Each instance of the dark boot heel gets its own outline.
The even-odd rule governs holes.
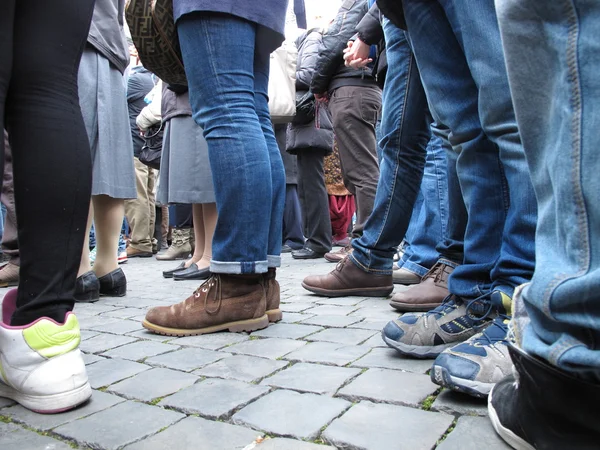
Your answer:
[[[125,275],[121,268],[119,268],[103,276],[98,279],[100,284],[100,295],[116,297],[121,297],[126,295],[127,283]]]

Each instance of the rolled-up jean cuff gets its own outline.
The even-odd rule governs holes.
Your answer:
[[[430,270],[418,264],[412,263],[411,261],[407,261],[402,264],[401,268],[409,271],[421,277],[422,277]]]
[[[226,262],[211,260],[210,271],[214,273],[229,274],[251,274],[255,273],[258,274],[268,272],[268,266],[267,261],[245,262]]]
[[[281,256],[269,255],[267,255],[267,262],[268,268],[276,268],[281,266]]]
[[[437,261],[439,262],[447,265],[453,268],[455,268],[462,264],[446,258],[441,258]]]

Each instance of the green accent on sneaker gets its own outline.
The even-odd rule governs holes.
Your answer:
[[[50,358],[67,353],[77,348],[80,342],[80,329],[76,315],[70,314],[67,320],[63,325],[59,325],[52,321],[47,319],[43,319],[31,326],[23,330],[23,337],[29,346],[43,357]]]
[[[502,300],[502,306],[503,306],[505,310],[507,315],[511,315],[512,313],[512,305],[513,299],[508,295],[503,292],[500,292],[500,293]]]

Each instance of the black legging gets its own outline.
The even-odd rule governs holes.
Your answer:
[[[17,308],[11,319],[11,325],[25,325],[43,316],[49,317],[61,323],[74,305],[73,295],[83,244],[91,192],[91,161],[88,141],[79,105],[77,81],[78,66],[87,37],[95,0],[1,0],[0,5],[0,121],[7,128],[13,153],[15,196],[21,261]],[[0,152],[5,144],[0,139]]]

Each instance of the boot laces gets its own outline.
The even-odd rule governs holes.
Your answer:
[[[220,275],[212,273],[211,276],[194,291],[194,297],[197,298],[204,296],[204,309],[209,314],[214,314],[218,313],[221,307],[222,299],[222,284]],[[208,299],[212,292],[212,303],[217,303],[216,309],[211,311],[208,306]]]

